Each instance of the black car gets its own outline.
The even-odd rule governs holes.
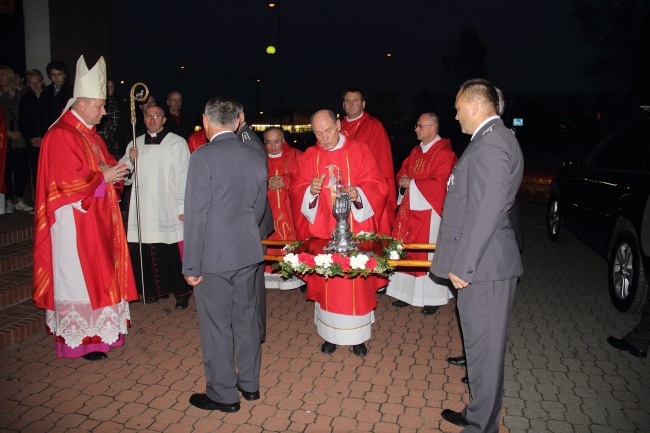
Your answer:
[[[646,108],[639,114],[621,123],[604,136],[584,157],[571,159],[563,163],[550,188],[550,196],[547,211],[547,231],[551,241],[557,241],[563,225],[608,261],[608,286],[611,299],[616,308],[623,312],[638,313],[643,310],[648,294],[648,283],[646,271],[650,271],[650,111]]]

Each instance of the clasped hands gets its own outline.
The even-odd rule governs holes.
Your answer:
[[[283,181],[283,180],[282,176],[277,175],[275,176],[270,176],[268,179],[268,189],[278,189],[285,188],[286,186]]]
[[[113,166],[109,166],[103,165],[102,168],[103,176],[104,174],[105,183],[114,183],[125,180],[127,178],[129,171],[128,167],[126,163],[120,163]]]
[[[321,192],[326,175],[324,174],[317,178],[313,178],[310,185],[310,192],[312,196],[316,196]],[[350,197],[350,201],[353,202],[357,201],[359,198],[359,194],[357,188],[354,186],[346,186],[348,187],[343,187],[341,192],[347,193]]]

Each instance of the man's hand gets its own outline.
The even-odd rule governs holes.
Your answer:
[[[126,163],[121,163],[114,166],[103,166],[102,169],[105,181],[105,183],[114,183],[125,180],[127,176],[129,171]]]
[[[408,189],[410,185],[411,178],[409,176],[405,175],[404,175],[400,178],[399,183],[399,187]]]
[[[315,196],[319,194],[322,188],[326,175],[324,174],[317,178],[313,178],[310,185],[310,192],[312,196]]]
[[[284,184],[282,176],[270,176],[268,180],[268,189],[277,189],[286,188],[285,184]]]
[[[134,146],[129,151],[129,157],[132,164],[135,164],[135,159],[137,159],[138,155],[138,148]]]
[[[179,214],[178,217],[179,221],[183,221],[184,220],[184,216],[183,214]]]
[[[343,187],[343,192],[347,193],[349,195],[351,202],[355,202],[357,201],[359,197],[358,190],[353,186]]]
[[[461,279],[450,272],[448,276],[449,276],[449,280],[451,281],[453,286],[457,289],[462,289],[468,286],[470,284],[469,283]]]
[[[189,285],[193,287],[198,285],[202,280],[203,279],[202,276],[184,276],[185,279],[188,284]]]
[[[7,130],[7,135],[10,139],[14,140],[18,140],[22,138],[22,134],[18,131],[13,131]]]
[[[30,141],[33,147],[37,148],[41,147],[42,138],[40,137],[34,137],[36,138],[32,138]]]

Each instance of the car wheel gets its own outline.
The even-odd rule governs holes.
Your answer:
[[[554,242],[558,240],[560,233],[562,220],[560,204],[559,200],[557,196],[552,196],[550,199],[547,210],[547,231],[549,239]]]
[[[632,231],[625,230],[618,236],[613,244],[610,254],[608,278],[609,280],[609,291],[612,302],[619,311],[635,314],[640,313],[643,309],[645,304],[648,288],[645,273],[640,258],[640,252],[636,236]]]

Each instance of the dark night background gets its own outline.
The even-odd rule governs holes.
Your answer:
[[[282,0],[278,20],[278,7],[270,8],[267,1],[145,1],[113,0],[113,72],[116,79],[126,81],[121,95],[126,95],[132,82],[145,81],[161,105],[168,90],[179,89],[184,97],[184,110],[197,117],[209,97],[219,95],[234,97],[244,102],[248,119],[260,123],[269,122],[269,113],[278,112],[280,105],[303,119],[319,108],[330,108],[341,114],[341,94],[346,87],[357,86],[368,92],[367,111],[382,120],[393,141],[395,165],[399,164],[416,142],[412,127],[419,113],[432,110],[441,116],[441,135],[450,137],[459,152],[470,137],[462,135],[454,118],[453,99],[458,85],[450,85],[443,78],[443,55],[470,25],[486,47],[486,77],[503,90],[508,100],[505,118],[523,117],[526,126],[518,131],[522,145],[529,158],[538,158],[537,153],[561,154],[578,139],[570,136],[572,126],[585,111],[595,111],[585,96],[603,92],[603,82],[589,75],[589,65],[594,57],[594,48],[580,41],[579,30],[567,0],[483,2],[479,1],[355,0],[308,1]],[[313,143],[313,137],[309,134],[297,138],[303,146]],[[282,97],[280,101],[279,58],[282,52]],[[273,56],[266,54],[267,45],[274,45],[279,51]],[[537,161],[542,164],[557,163],[554,155],[551,161]]]
[[[98,21],[82,20],[87,15],[68,13],[67,7],[76,5],[83,11],[88,2],[55,0],[49,1],[52,56],[64,54],[70,70],[81,49],[92,51],[89,62],[106,53],[109,72],[116,81],[119,96],[125,99],[134,82],[145,82],[162,107],[169,90],[182,91],[184,112],[198,121],[206,101],[217,94],[242,100],[250,124],[305,125],[313,111],[328,107],[342,115],[341,98],[343,90],[352,85],[366,90],[368,112],[382,121],[390,135],[397,166],[416,143],[413,127],[419,113],[435,111],[441,119],[440,135],[450,138],[459,154],[470,137],[462,134],[454,115],[454,97],[459,84],[467,78],[486,77],[504,92],[506,101],[505,122],[511,126],[513,118],[523,118],[524,126],[516,129],[528,166],[556,167],[562,157],[591,145],[603,129],[642,103],[650,103],[650,0],[547,0],[543,2],[458,0],[454,1],[391,0],[283,0],[273,9],[263,0],[137,0],[110,0],[87,8]],[[20,71],[26,67],[21,1],[0,2],[0,12],[16,4],[16,15],[0,14],[1,60]],[[302,148],[314,142],[313,133],[292,134],[291,141]],[[278,48],[275,55],[265,54],[268,45]],[[111,43],[113,51],[96,49]]]
[[[342,90],[353,85],[369,90],[376,84],[379,90],[399,90],[402,108],[407,109],[413,94],[421,89],[447,93],[441,82],[442,56],[449,43],[457,39],[465,26],[472,25],[486,44],[488,77],[508,94],[568,94],[598,92],[598,86],[585,77],[585,69],[594,50],[578,41],[578,33],[566,0],[531,2],[504,0],[497,2],[462,1],[368,0],[326,1],[283,0],[281,4],[281,44],[278,43],[278,8],[269,8],[267,1],[243,0],[234,2],[216,1],[145,1],[113,0],[114,75],[118,79],[147,82],[156,97],[178,87],[184,95],[187,109],[201,107],[208,98],[216,94],[228,94],[242,99],[250,109],[255,103],[255,78],[260,78],[259,103],[261,110],[268,111],[279,107],[278,52],[273,56],[266,54],[266,46],[273,45],[282,52],[282,107],[312,110],[325,107],[339,109]]]

